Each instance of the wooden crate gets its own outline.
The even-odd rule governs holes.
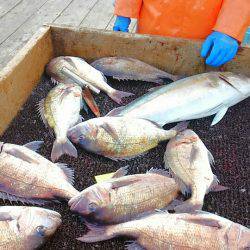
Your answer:
[[[192,75],[215,69],[207,67],[200,55],[200,50],[202,41],[154,36],[125,33],[116,33],[109,31],[61,26],[47,25],[40,28],[37,32],[0,73],[0,134],[2,134],[25,102],[38,82],[44,71],[44,67],[54,56],[67,55],[83,57],[90,62],[100,57],[113,56],[123,56],[134,57],[157,67],[170,73],[182,75]],[[236,58],[231,62],[224,66],[223,70],[231,71],[237,73],[241,73],[250,76],[250,48],[241,48]]]

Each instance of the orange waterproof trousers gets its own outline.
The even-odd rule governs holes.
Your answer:
[[[122,16],[138,19],[138,33],[159,35],[176,37],[200,39],[204,39],[214,30],[224,33],[240,41],[242,41],[248,26],[250,26],[250,0],[116,0],[115,7],[115,15]]]

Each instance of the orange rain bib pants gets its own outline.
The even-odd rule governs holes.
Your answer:
[[[250,26],[250,0],[116,0],[115,7],[115,15],[122,16],[138,19],[138,33],[159,35],[176,37],[200,39],[204,39],[214,30],[224,33],[240,41],[242,41],[248,26]]]

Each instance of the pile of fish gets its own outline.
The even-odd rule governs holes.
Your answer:
[[[211,72],[184,78],[172,75],[136,59],[120,57],[101,58],[91,64],[80,58],[68,56],[53,58],[46,68],[46,72],[56,85],[38,105],[40,116],[48,130],[56,135],[51,154],[51,161],[36,153],[44,142],[38,141],[31,142],[22,146],[0,142],[0,198],[12,201],[41,205],[61,199],[67,199],[71,211],[79,213],[83,218],[90,232],[77,239],[84,242],[94,242],[106,240],[121,236],[127,236],[136,240],[126,247],[131,250],[140,249],[250,249],[250,229],[214,214],[202,211],[205,196],[208,192],[223,191],[229,189],[219,184],[219,180],[213,173],[211,167],[215,162],[212,154],[194,131],[188,128],[188,120],[215,115],[211,125],[217,124],[227,112],[228,108],[249,97],[250,93],[250,78],[228,72]],[[153,167],[146,173],[127,175],[128,168],[121,168],[109,179],[91,186],[80,192],[74,188],[74,172],[70,167],[62,163],[53,163],[65,154],[74,157],[78,156],[77,150],[73,144],[79,144],[83,149],[114,160],[126,160],[141,157],[160,143],[169,140],[164,156],[165,170]],[[48,237],[52,236],[62,221],[59,213],[45,209],[34,207],[17,207],[1,206],[0,211],[0,249],[34,249],[40,247]],[[111,87],[104,75],[121,80],[136,80],[154,82],[164,86],[158,86],[126,105],[115,109],[102,117],[93,95],[103,91],[114,101],[121,104],[123,99],[134,94],[116,90]],[[81,108],[88,112],[89,108],[97,117],[86,121],[80,114]],[[168,130],[163,129],[164,125],[178,121],[177,125]],[[188,194],[190,198],[183,200]]]

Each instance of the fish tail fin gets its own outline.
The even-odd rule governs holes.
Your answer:
[[[186,130],[189,124],[189,122],[185,121],[178,123],[173,129],[178,133],[182,131]]]
[[[108,93],[109,97],[117,103],[120,104],[122,103],[122,99],[126,97],[128,97],[134,95],[133,93],[127,92],[116,90],[115,90],[110,93]]]
[[[77,151],[73,144],[70,142],[68,138],[65,138],[67,139],[62,141],[57,139],[56,139],[53,145],[52,151],[51,154],[51,158],[53,162],[54,162],[59,159],[59,157],[65,154],[72,156],[76,158],[77,158]]]
[[[185,121],[183,122],[181,122],[176,125],[176,126],[169,130],[164,130],[163,136],[162,138],[163,142],[164,140],[168,140],[174,137],[180,132],[186,129],[187,129],[189,123]]]
[[[111,225],[109,226],[100,226],[93,224],[91,224],[86,222],[85,221],[86,225],[90,231],[86,234],[81,237],[77,238],[77,240],[87,243],[89,243],[103,241],[111,239],[115,237],[115,235],[113,232],[113,227],[115,227]]]
[[[197,201],[195,201],[191,199],[188,200],[179,205],[175,207],[174,206],[174,211],[178,213],[189,212],[193,212],[197,210],[202,210],[203,204],[203,202]]]

